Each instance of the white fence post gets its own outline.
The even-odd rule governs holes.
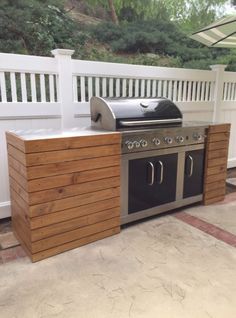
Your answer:
[[[215,72],[215,77],[214,96],[214,106],[213,117],[213,121],[220,121],[221,109],[223,97],[223,92],[224,76],[224,72],[227,65],[210,65],[211,69]]]
[[[58,88],[58,99],[61,105],[61,128],[70,128],[75,126],[74,112],[73,95],[73,87],[72,68],[71,57],[75,50],[61,49],[56,49],[51,51],[57,60],[58,66],[58,84],[57,82]]]

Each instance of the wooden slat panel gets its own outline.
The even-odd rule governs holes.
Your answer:
[[[38,140],[29,140],[25,141],[25,152],[27,153],[42,152],[47,151],[62,150],[79,148],[106,145],[108,145],[120,143],[120,133],[115,133],[90,136],[71,137],[63,138],[46,139]]]
[[[16,197],[15,199],[14,195],[11,201],[11,203],[12,217],[16,217],[21,219],[22,223],[23,222],[27,232],[29,234],[28,239],[28,241],[31,241],[30,232],[30,219],[26,212],[19,204]],[[22,231],[21,227],[19,230]]]
[[[230,124],[220,124],[216,125],[213,125],[209,127],[209,133],[212,133],[210,134],[215,133],[226,132],[230,132]]]
[[[120,146],[116,144],[112,145],[107,145],[95,147],[81,148],[77,149],[63,150],[44,152],[29,154],[23,155],[25,154],[21,153],[22,161],[19,159],[17,159],[21,162],[25,161],[26,166],[43,165],[51,163],[70,161],[91,158],[102,157],[120,154]],[[10,148],[10,154],[15,157],[11,152],[12,151]]]
[[[14,169],[10,166],[9,167],[9,176],[19,183],[25,190],[26,191],[28,191],[28,183],[26,179]]]
[[[215,150],[208,153],[208,159],[221,158],[227,158],[228,150],[229,149],[218,149],[220,150]]]
[[[22,210],[23,210],[26,215],[30,214],[29,213],[29,206],[26,201],[21,198],[14,190],[11,186],[10,190],[11,192],[11,198],[12,202],[13,200],[17,202],[18,206],[20,206]]]
[[[27,172],[26,167],[22,165],[19,161],[15,160],[13,157],[9,156],[8,157],[8,162],[9,166],[13,168],[15,170],[26,179],[27,179]]]
[[[222,173],[211,175],[205,177],[205,181],[206,185],[208,183],[212,183],[217,181],[221,181],[226,179],[226,172],[222,172]]]
[[[73,208],[64,210],[62,211],[52,213],[37,217],[31,218],[30,225],[32,230],[33,229],[34,229],[46,226],[57,223],[76,218],[96,213],[101,211],[119,207],[120,203],[120,199],[119,197],[115,197],[113,198],[104,200]]]
[[[221,149],[227,149],[228,147],[228,142],[226,141],[221,141],[217,142],[209,143],[208,147],[209,151]]]
[[[24,153],[18,149],[13,146],[9,144],[8,145],[8,154],[16,160],[18,161],[25,166],[26,164],[26,157],[25,153]]]
[[[63,233],[77,229],[94,224],[117,217],[120,215],[120,209],[119,207],[111,209],[102,211],[101,211],[97,213],[77,218],[73,218],[72,220],[68,220],[63,222],[53,224],[53,225],[40,228],[32,231],[32,242],[38,241],[42,239],[50,237],[58,234]]]
[[[27,203],[29,203],[29,197],[28,193],[24,190],[22,186],[15,181],[15,180],[10,177],[9,180],[10,186],[23,200]]]
[[[120,166],[116,166],[112,167],[107,167],[94,170],[90,170],[72,173],[73,174],[67,174],[55,176],[29,180],[27,185],[28,187],[28,191],[31,192],[39,191],[48,189],[53,188],[75,184],[92,181],[93,180],[97,180],[105,178],[119,176],[120,174]],[[14,178],[14,174],[12,177]]]
[[[204,204],[207,205],[219,202],[224,200],[225,196],[226,195],[222,195],[220,196],[204,200]]]
[[[218,197],[217,198],[220,196],[225,195],[225,186],[221,186],[217,189],[215,189],[207,192],[204,197],[205,197],[205,200],[212,198]]]
[[[101,190],[120,186],[120,176],[108,178],[95,181],[87,182],[80,184],[71,185],[42,191],[30,193],[28,197],[28,201],[30,205],[53,201],[53,200],[57,200],[82,194],[86,193],[90,193]],[[14,188],[17,193],[23,197],[24,194],[27,195],[20,186]]]
[[[213,133],[209,135],[208,140],[208,142],[226,141],[228,141],[229,137],[229,132],[222,132],[220,133],[214,133],[213,135]]]
[[[35,242],[32,243],[32,250],[33,254],[53,247],[85,237],[87,237],[96,233],[105,231],[105,230],[119,226],[120,222],[119,216],[111,219],[81,228],[64,233],[60,234]]]
[[[219,181],[211,183],[206,184],[204,188],[205,193],[206,192],[219,189],[219,187],[224,187],[222,186],[226,184],[224,179],[223,181],[222,179],[222,181],[219,182]]]
[[[222,157],[224,158],[217,158],[208,160],[208,164],[207,165],[209,168],[221,165],[223,164],[223,165],[227,166],[227,157]]]
[[[117,234],[121,231],[119,226],[111,229],[106,230],[102,232],[97,233],[81,239],[72,241],[53,248],[49,249],[46,250],[32,255],[32,261],[35,262],[49,257],[77,247],[79,247],[92,242]]]
[[[23,152],[25,152],[25,144],[24,140],[20,138],[14,134],[10,132],[6,132],[6,137],[7,143],[12,145],[16,148],[22,151]]]
[[[118,197],[120,194],[120,188],[111,188],[92,193],[88,193],[79,195],[72,197],[66,198],[59,200],[49,202],[31,206],[29,208],[29,212],[31,217],[38,216],[55,212],[60,211],[71,208],[88,204],[94,202],[96,202],[115,197]]]
[[[209,168],[207,168],[206,175],[207,176],[208,176],[221,173],[226,171],[227,168],[226,168],[225,164],[221,164],[221,165]]]
[[[65,162],[63,162],[48,164],[43,166],[36,166],[28,167],[27,171],[28,173],[28,179],[33,179],[43,177],[63,174],[68,173],[83,171],[87,170],[91,170],[104,167],[115,166],[119,165],[120,161],[120,156],[111,156],[107,157],[95,158],[91,159]]]

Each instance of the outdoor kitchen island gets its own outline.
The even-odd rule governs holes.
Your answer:
[[[120,189],[121,183],[121,150],[122,132],[103,131],[89,128],[55,132],[51,130],[31,131],[15,131],[6,133],[8,150],[9,171],[11,199],[12,221],[14,232],[33,262],[38,261],[51,256],[115,234],[120,233],[121,215]],[[205,138],[205,165],[203,183],[203,203],[208,204],[224,199],[230,124],[220,124],[218,125],[208,125]]]

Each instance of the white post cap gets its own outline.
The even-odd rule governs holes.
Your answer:
[[[74,50],[66,49],[55,49],[50,52],[55,56],[64,55],[68,56],[72,56],[74,54]]]
[[[215,65],[210,65],[210,68],[214,71],[221,69],[222,70],[226,70],[224,69],[228,66],[226,65],[221,64],[217,64]]]

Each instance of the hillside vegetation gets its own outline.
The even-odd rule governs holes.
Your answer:
[[[199,28],[210,23],[224,14],[223,9],[224,0],[144,0],[83,0],[0,0],[0,52],[6,52],[48,56],[53,48],[70,48],[75,50],[74,56],[81,59],[163,66],[208,69],[209,65],[219,63],[228,64],[228,70],[236,70],[235,64],[236,60],[235,50],[225,49],[208,48],[190,39],[188,35]]]

